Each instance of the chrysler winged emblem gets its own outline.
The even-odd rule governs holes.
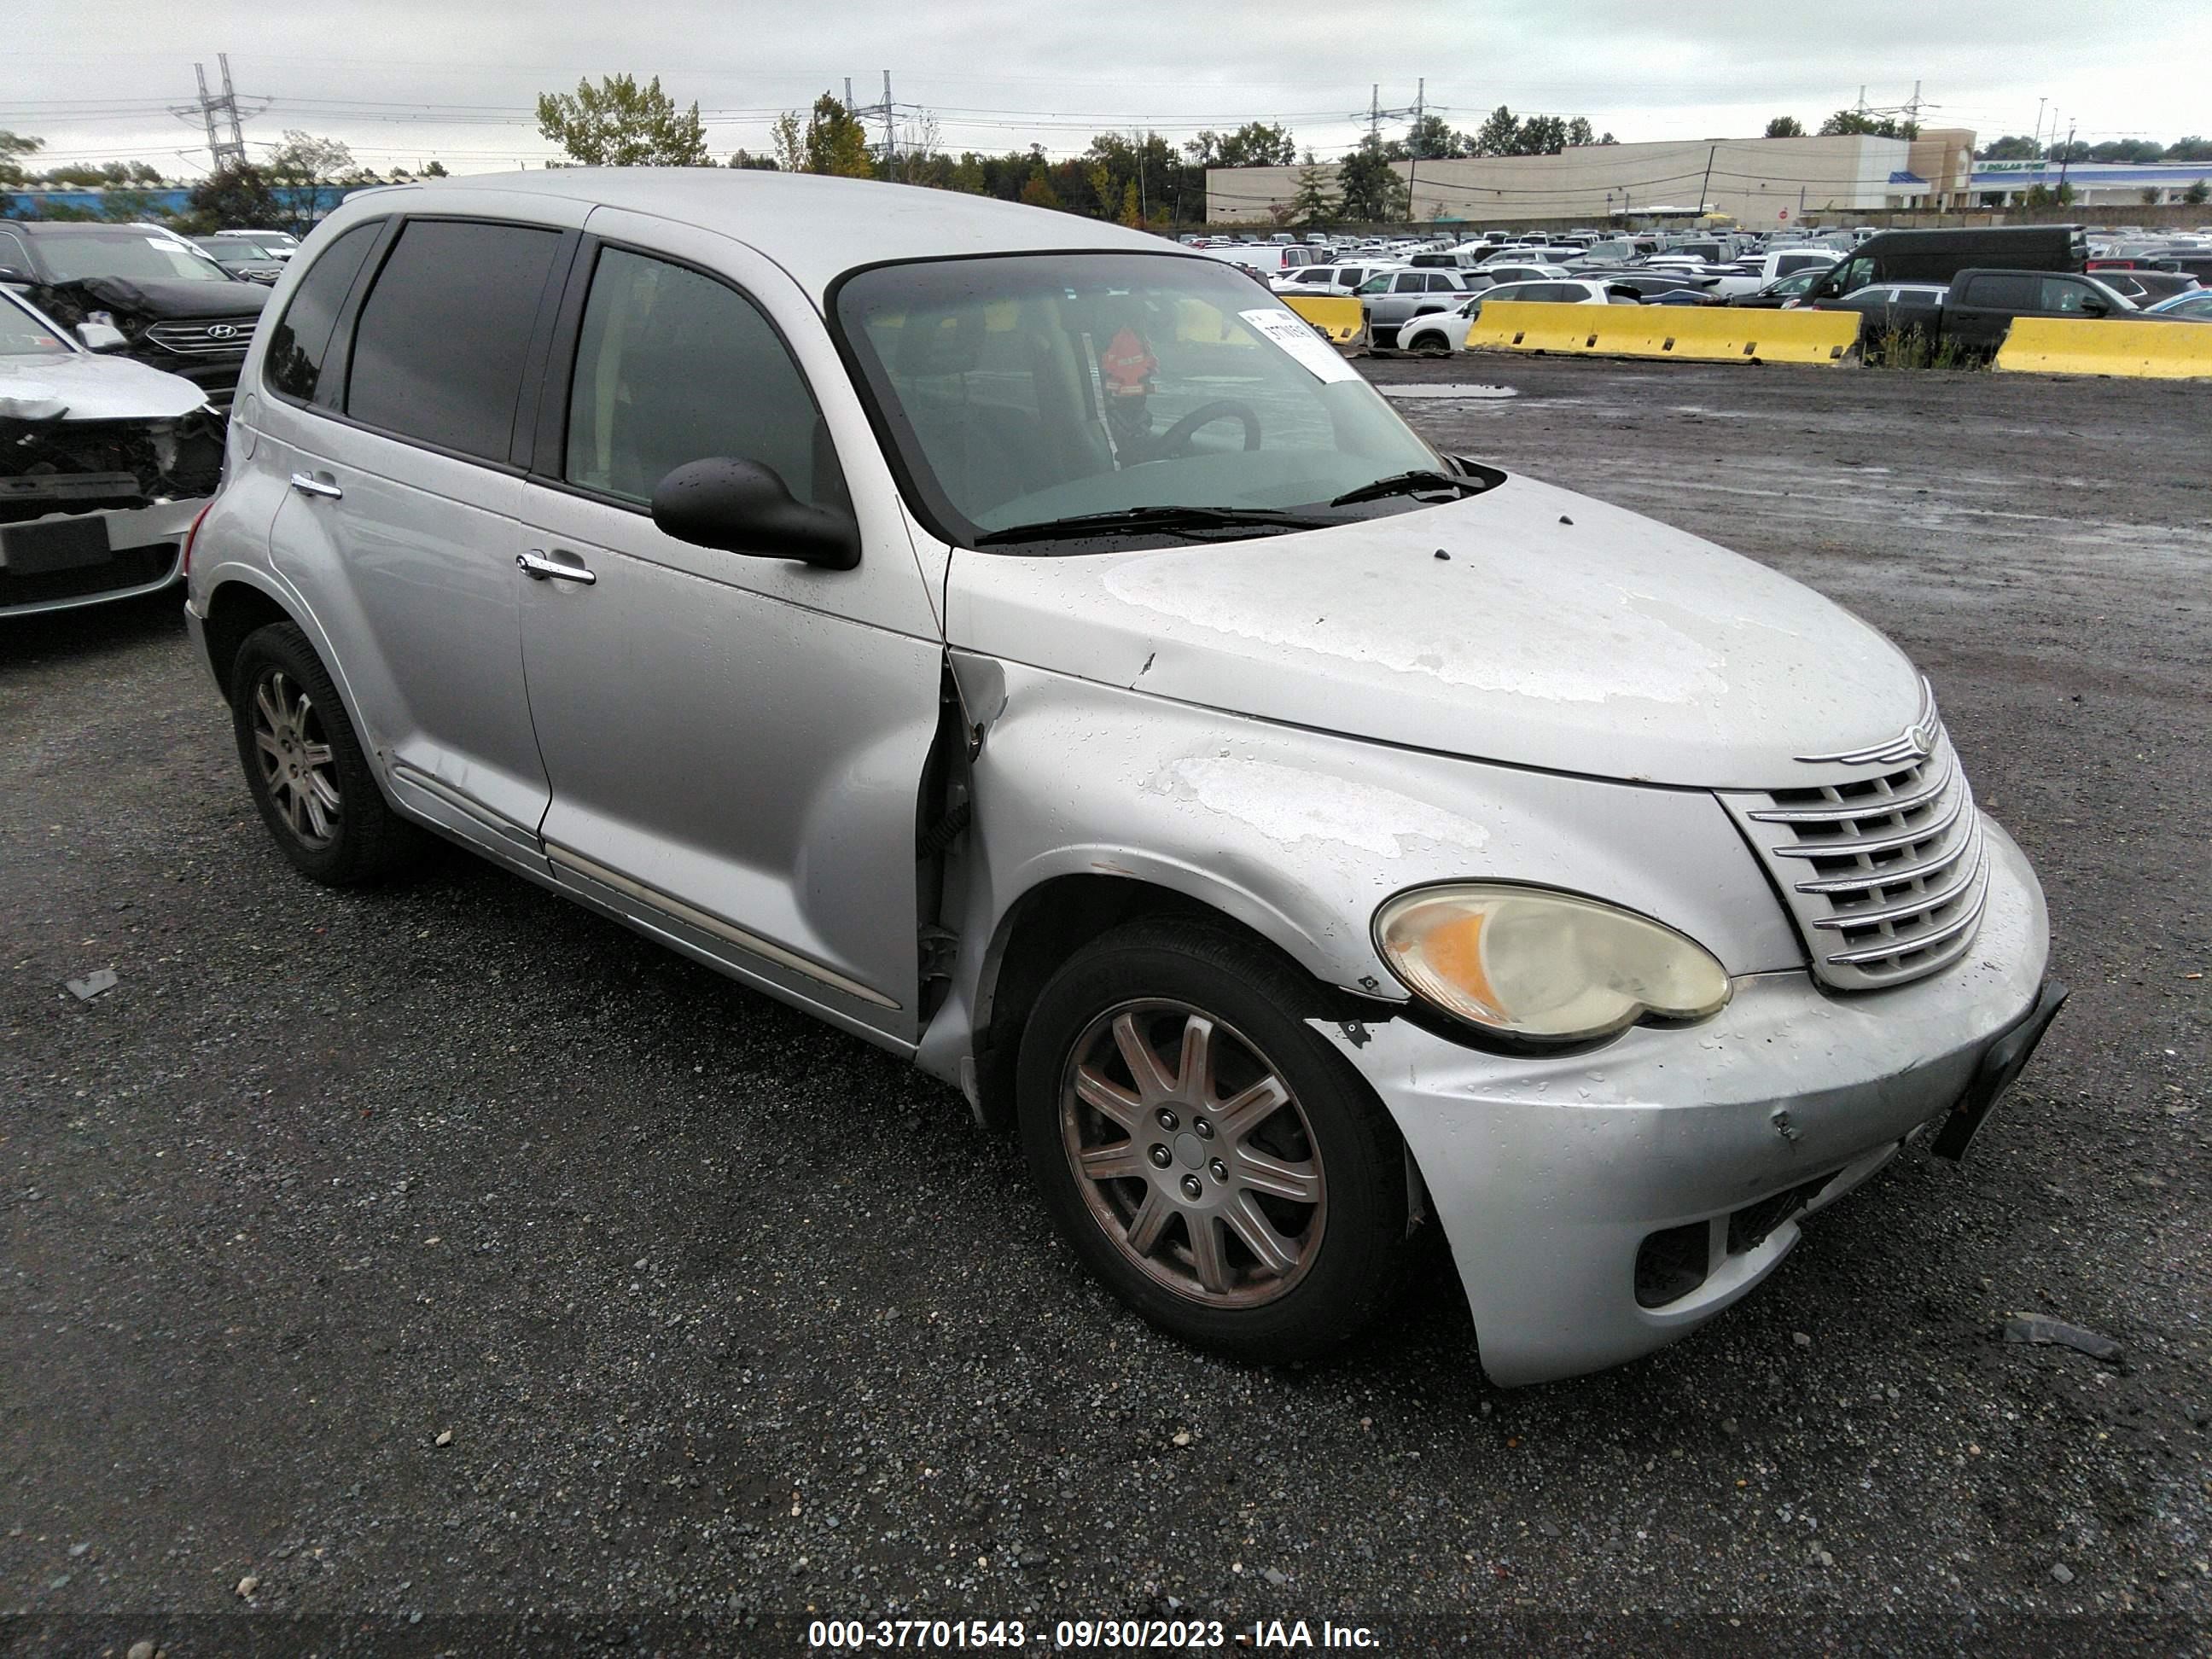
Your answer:
[[[1836,763],[1850,765],[1876,764],[1899,766],[1914,765],[1928,758],[1934,750],[1940,729],[1932,685],[1923,677],[1919,711],[1914,721],[1897,736],[1872,745],[1848,751],[1795,757],[1801,762],[1817,764]]]

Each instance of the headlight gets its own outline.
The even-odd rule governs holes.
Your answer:
[[[1375,919],[1376,941],[1384,962],[1412,993],[1460,1020],[1495,1033],[1553,1043],[1589,1041],[1615,1034],[1648,1014],[1674,1021],[1710,1017],[1727,1003],[1731,989],[1726,971],[1710,952],[1685,936],[1639,915],[1591,899],[1546,890],[1501,884],[1465,884],[1410,890],[1386,902]]]

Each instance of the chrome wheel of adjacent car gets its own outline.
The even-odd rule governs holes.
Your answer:
[[[1273,1301],[1300,1283],[1321,1245],[1328,1212],[1325,1179],[1311,1127],[1279,1069],[1242,1034],[1198,1008],[1176,1001],[1146,1001],[1106,1012],[1078,1039],[1060,1091],[1061,1142],[1085,1202],[1108,1238],[1140,1270],[1178,1295],[1217,1307],[1247,1308]]]
[[[253,736],[264,784],[288,827],[306,848],[314,850],[328,848],[336,839],[343,799],[336,781],[333,749],[324,738],[322,722],[313,699],[283,671],[271,669],[254,688],[251,715]]]

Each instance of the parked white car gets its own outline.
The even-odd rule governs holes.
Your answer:
[[[238,389],[231,470],[197,538],[186,617],[232,720],[246,793],[283,859],[307,879],[360,884],[403,860],[428,829],[961,1089],[984,1124],[1015,1127],[1042,1206],[1078,1259],[1133,1309],[1182,1340],[1259,1361],[1312,1355],[1387,1315],[1432,1225],[1452,1249],[1486,1372],[1510,1385],[1615,1364],[1680,1337],[1753,1289],[1820,1212],[1932,1127],[1940,1152],[1961,1152],[2056,1012],[2043,898],[2027,858],[1976,806],[1926,681],[1891,640],[1778,572],[1646,518],[1433,448],[1299,318],[1238,272],[1145,234],[984,198],[811,175],[640,167],[488,175],[354,195],[310,239],[276,289]],[[562,985],[477,988],[487,1019],[564,1017]],[[921,1167],[851,1203],[926,1218],[937,1173]],[[787,1266],[795,1243],[730,1237],[733,1273]],[[1960,1272],[1955,1228],[1927,1227],[1913,1270]],[[240,846],[242,927],[270,864]],[[701,998],[688,1018],[744,1021],[744,1002]],[[294,953],[351,949],[337,930],[286,939]],[[884,1249],[931,1249],[929,1229],[890,1226]],[[589,1108],[547,1100],[515,1132]]]
[[[1498,301],[1599,305],[1639,303],[1632,295],[1610,291],[1603,280],[1570,278],[1499,284],[1480,294],[1447,312],[1418,318],[1401,327],[1396,342],[1399,349],[1419,354],[1442,356],[1463,348],[1470,327],[1486,306]]]
[[[199,387],[183,378],[125,358],[104,355],[125,345],[120,331],[91,321],[72,333],[9,289],[0,288],[0,617],[70,608],[153,592],[177,580],[186,533],[218,483],[222,462],[222,425]]]
[[[1362,284],[1379,274],[1402,268],[1395,261],[1368,260],[1329,265],[1308,266],[1281,274],[1270,279],[1270,289],[1279,294],[1327,294],[1349,295]]]

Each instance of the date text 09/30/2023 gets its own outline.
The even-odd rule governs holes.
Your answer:
[[[902,1619],[816,1620],[807,1626],[807,1646],[816,1650],[1017,1650],[1033,1645],[1066,1650],[1220,1650],[1232,1645],[1258,1650],[1321,1649],[1370,1650],[1381,1644],[1377,1634],[1364,1626],[1298,1619],[1260,1620],[1235,1628],[1218,1620],[1060,1620],[1048,1626],[1019,1620]]]

